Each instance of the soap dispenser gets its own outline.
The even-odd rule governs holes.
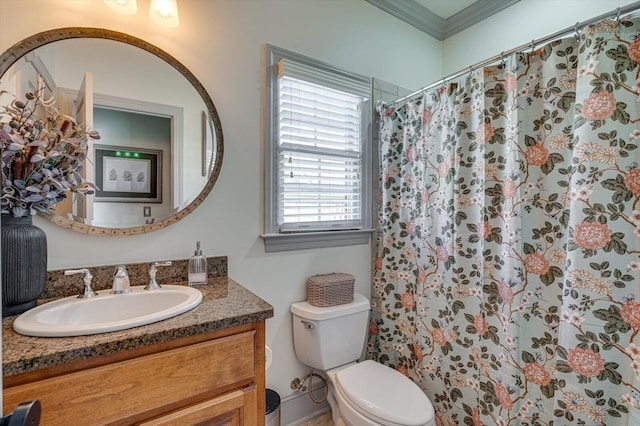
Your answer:
[[[195,253],[194,254],[189,261],[188,268],[188,282],[189,286],[205,284],[207,283],[207,261],[206,257],[202,255],[202,251],[200,245],[200,241],[197,241]]]

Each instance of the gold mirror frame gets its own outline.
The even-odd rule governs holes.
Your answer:
[[[182,219],[196,209],[208,195],[216,182],[220,172],[223,158],[223,137],[221,123],[214,104],[204,87],[193,74],[182,64],[168,53],[143,40],[124,33],[99,28],[69,27],[45,31],[31,36],[17,43],[0,55],[0,78],[18,60],[30,51],[50,43],[67,39],[86,38],[106,39],[125,43],[142,49],[165,61],[186,78],[193,86],[205,103],[214,126],[216,138],[216,158],[208,179],[204,187],[197,197],[185,207],[176,213],[160,221],[150,224],[126,228],[111,228],[95,226],[76,222],[52,213],[47,214],[39,213],[37,214],[64,228],[85,234],[98,235],[110,235],[117,236],[141,234],[164,228]]]

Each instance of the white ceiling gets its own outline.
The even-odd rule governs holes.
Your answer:
[[[446,19],[480,0],[415,0],[415,1],[443,19]]]
[[[364,0],[371,4],[412,26],[439,40],[443,40],[516,3],[521,0]]]

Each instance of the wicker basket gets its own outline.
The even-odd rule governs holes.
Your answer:
[[[353,275],[342,273],[333,273],[329,274],[312,276],[308,280],[308,303],[314,306],[324,307],[350,303],[354,300],[354,285],[355,279]]]

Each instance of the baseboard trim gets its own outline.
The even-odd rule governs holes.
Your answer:
[[[326,413],[330,412],[330,407],[327,405],[325,409],[320,410],[291,423],[284,425],[287,426],[298,426],[305,423],[305,422],[310,421]]]
[[[330,407],[327,401],[319,404],[312,401],[307,393],[297,393],[281,398],[281,424],[285,426],[297,426],[303,423],[330,411]],[[322,394],[319,391],[322,385],[314,388],[314,395]]]

